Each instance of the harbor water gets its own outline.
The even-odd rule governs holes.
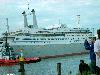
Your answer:
[[[80,62],[81,58],[82,59],[87,63],[89,64],[90,62],[89,55],[87,54],[84,55],[70,56],[56,58],[42,59],[43,60],[37,63],[25,64],[24,68],[25,66],[25,75],[57,75],[57,63],[61,63],[61,75],[73,75],[77,75],[78,71],[78,66]],[[20,75],[19,71],[18,73],[19,67],[19,65],[15,65],[17,66],[10,66],[2,67],[4,66],[0,67],[0,75],[7,75],[8,74],[9,75],[11,73],[16,75]],[[70,73],[71,71],[71,74]]]

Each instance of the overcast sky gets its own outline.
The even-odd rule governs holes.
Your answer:
[[[0,0],[0,33],[5,31],[6,29],[6,19],[4,18],[8,18],[9,20],[10,31],[14,31],[16,29],[23,28],[24,24],[23,26],[23,15],[21,14],[24,10],[25,11],[28,13],[33,9],[35,9],[36,13],[38,26],[44,28],[55,26],[59,26],[56,24],[59,24],[59,19],[60,21],[60,23],[65,24],[69,27],[77,27],[77,19],[76,15],[80,15],[80,27],[91,28],[100,28],[100,0]],[[27,18],[28,16],[28,23],[31,24],[32,24],[32,15],[28,15]],[[29,11],[28,8],[28,3],[29,5]]]

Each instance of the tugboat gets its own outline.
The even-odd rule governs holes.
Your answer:
[[[7,35],[8,35],[6,31],[5,36],[5,41],[3,42],[1,47],[0,48],[0,59],[10,60],[14,60],[16,57],[16,56],[13,49],[9,44],[7,41]]]
[[[2,45],[2,47],[0,47],[0,66],[6,66],[17,65],[20,61],[24,61],[25,64],[34,63],[41,61],[42,60],[38,57],[25,58],[24,59],[23,54],[21,49],[20,55],[16,54],[13,49],[9,44],[7,41],[7,35],[8,35],[6,31],[5,36],[6,34],[5,39],[5,41]]]

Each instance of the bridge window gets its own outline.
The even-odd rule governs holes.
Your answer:
[[[22,40],[33,40],[30,38],[25,38]]]
[[[19,40],[19,38],[16,38],[16,40]]]

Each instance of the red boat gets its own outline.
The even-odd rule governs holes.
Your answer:
[[[19,59],[13,60],[0,59],[0,66],[9,66],[18,65],[20,61]],[[24,64],[34,63],[42,61],[41,60],[41,59],[37,57],[34,57],[30,58],[24,58],[23,62],[24,60]]]

